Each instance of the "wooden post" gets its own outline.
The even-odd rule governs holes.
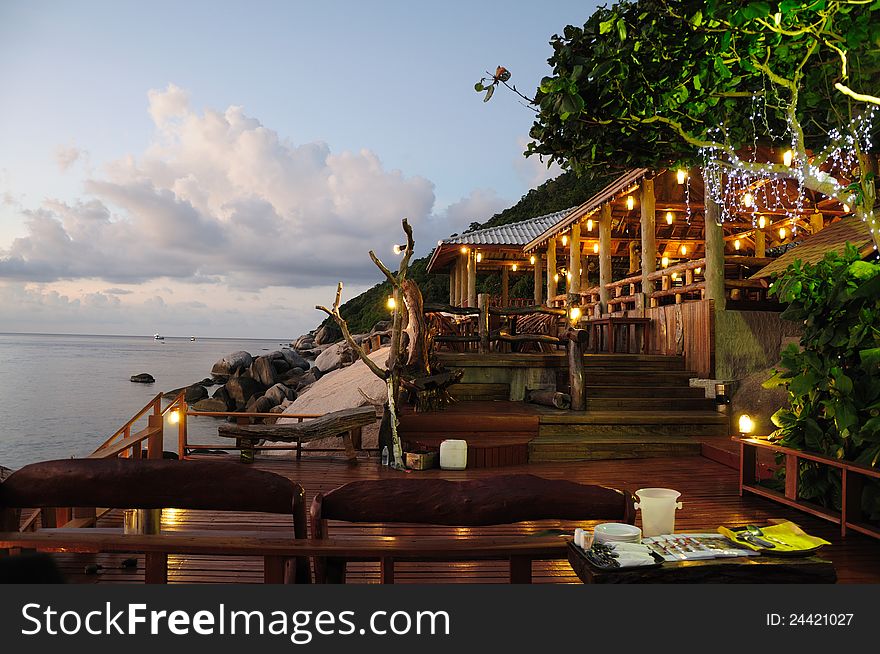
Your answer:
[[[567,336],[567,347],[569,371],[569,379],[571,402],[571,411],[584,411],[586,407],[584,347],[588,337],[587,330],[571,328]]]
[[[540,306],[543,301],[543,296],[541,265],[541,259],[540,255],[536,253],[535,256],[535,263],[533,267],[534,281],[534,302],[535,306]]]
[[[557,287],[557,282],[553,279],[556,274],[556,243],[554,237],[549,240],[547,244],[546,266],[547,270],[547,298],[546,302],[547,306],[552,306],[553,299],[556,295]]]
[[[484,354],[489,353],[489,294],[479,294],[478,298],[479,316],[479,325],[478,325],[480,341],[479,346],[479,353]]]
[[[755,257],[762,258],[766,256],[765,234],[763,230],[759,229],[756,229],[755,234]]]
[[[450,268],[449,273],[449,304],[453,306],[455,305],[457,284],[457,259]]]
[[[629,263],[628,274],[631,275],[640,269],[640,258],[638,250],[638,245],[636,241],[630,241],[628,246],[629,256]]]
[[[178,431],[178,454],[179,460],[183,460],[187,453],[188,430],[187,413],[188,408],[183,395],[181,395],[178,407],[179,412]]]
[[[571,227],[570,241],[569,246],[569,270],[571,277],[567,290],[569,297],[569,304],[580,304],[580,299],[579,294],[581,286],[581,278],[580,269],[582,264],[581,259],[581,245],[580,224],[576,221]]]
[[[704,220],[706,261],[704,274],[706,286],[706,298],[714,301],[715,310],[722,310],[726,307],[724,277],[724,245],[723,231],[720,221],[720,207],[714,201],[710,193],[705,193],[705,216]]]
[[[644,178],[641,183],[641,245],[642,249],[641,258],[642,284],[642,293],[649,298],[653,290],[653,282],[648,279],[648,275],[656,270],[656,256],[657,252],[656,245],[655,207],[654,184],[652,179]]]
[[[148,428],[157,429],[157,433],[148,437],[148,451],[147,458],[152,459],[163,459],[163,432],[164,420],[162,414],[158,415],[150,415],[148,418]],[[138,445],[139,449],[142,446]]]
[[[477,264],[475,251],[471,250],[468,254],[468,266],[467,271],[468,275],[467,288],[467,306],[472,308],[477,306],[476,277],[476,268]]]
[[[600,304],[600,312],[604,314],[607,310],[607,303],[610,298],[606,285],[612,282],[611,232],[611,207],[610,203],[606,203],[601,206],[598,225],[599,235],[599,282]]]
[[[462,253],[459,258],[459,296],[457,305],[460,307],[464,307],[467,299],[467,289],[468,277],[467,272],[468,268],[467,259],[467,253]]]
[[[810,221],[811,229],[811,233],[814,234],[820,231],[824,228],[824,215],[818,211],[811,215]]]
[[[501,306],[505,308],[509,306],[509,267],[505,264],[502,263],[501,276]]]

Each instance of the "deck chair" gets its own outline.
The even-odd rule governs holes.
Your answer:
[[[325,494],[317,493],[310,507],[312,539],[328,538],[328,520],[358,523],[411,523],[465,527],[487,526],[546,519],[577,520],[605,519],[635,523],[634,499],[630,493],[597,485],[585,485],[565,480],[552,480],[528,474],[512,474],[465,481],[450,481],[439,479],[390,479],[353,481]],[[317,557],[315,561],[315,577],[317,583],[344,583],[346,559]]]
[[[8,477],[0,486],[0,531],[18,531],[21,508],[93,507],[150,509],[168,508],[225,511],[260,512],[293,515],[293,538],[302,539],[307,538],[307,522],[303,487],[282,476],[229,462],[128,459],[68,459],[42,462],[25,466]],[[298,557],[286,574],[287,580],[302,583],[310,582],[308,557]]]

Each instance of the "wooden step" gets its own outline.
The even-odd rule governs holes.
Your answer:
[[[510,388],[509,384],[501,383],[458,383],[449,387],[450,394],[456,399],[460,401],[469,400],[487,400],[491,401],[500,400],[509,400]]]
[[[585,380],[587,388],[594,386],[614,386],[627,385],[636,387],[649,386],[680,386],[689,387],[689,381],[694,375],[687,371],[663,371],[622,369],[617,371],[602,371],[598,372],[590,370],[585,371]]]
[[[472,352],[461,353],[449,352],[437,352],[437,360],[447,368],[462,367],[558,368],[567,366],[567,355],[563,349],[555,352],[538,354],[498,353],[479,354]],[[585,365],[592,367],[604,367],[615,369],[685,370],[684,357],[676,356],[629,354],[585,354]]]
[[[701,449],[700,441],[685,437],[659,437],[655,436],[637,437],[618,436],[614,438],[597,439],[559,438],[548,438],[540,437],[529,444],[529,463],[546,462],[644,458],[674,456],[699,456]]]
[[[635,396],[650,398],[654,397],[671,398],[682,398],[705,399],[705,394],[702,388],[686,386],[661,386],[643,387],[635,391],[631,385],[595,385],[588,388],[588,398],[631,398]]]
[[[712,410],[714,406],[714,401],[703,397],[689,398],[651,396],[653,397],[596,397],[593,393],[589,393],[586,405],[587,411],[608,411],[612,410],[625,411],[663,410],[673,406],[678,410]]]
[[[689,422],[697,424],[718,425],[727,426],[728,420],[726,416],[715,411],[678,411],[674,410],[662,411],[597,411],[579,412],[555,410],[549,410],[540,414],[539,422],[541,426],[552,425],[647,425],[670,424],[674,425]]]

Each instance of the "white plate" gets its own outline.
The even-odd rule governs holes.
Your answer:
[[[637,543],[641,541],[641,529],[633,525],[622,523],[603,523],[596,526],[594,532],[594,536],[598,542],[630,542]]]

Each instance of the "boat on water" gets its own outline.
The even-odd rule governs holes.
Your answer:
[[[154,340],[164,340],[164,336],[162,336],[158,333],[157,333],[155,334],[154,335]]]

